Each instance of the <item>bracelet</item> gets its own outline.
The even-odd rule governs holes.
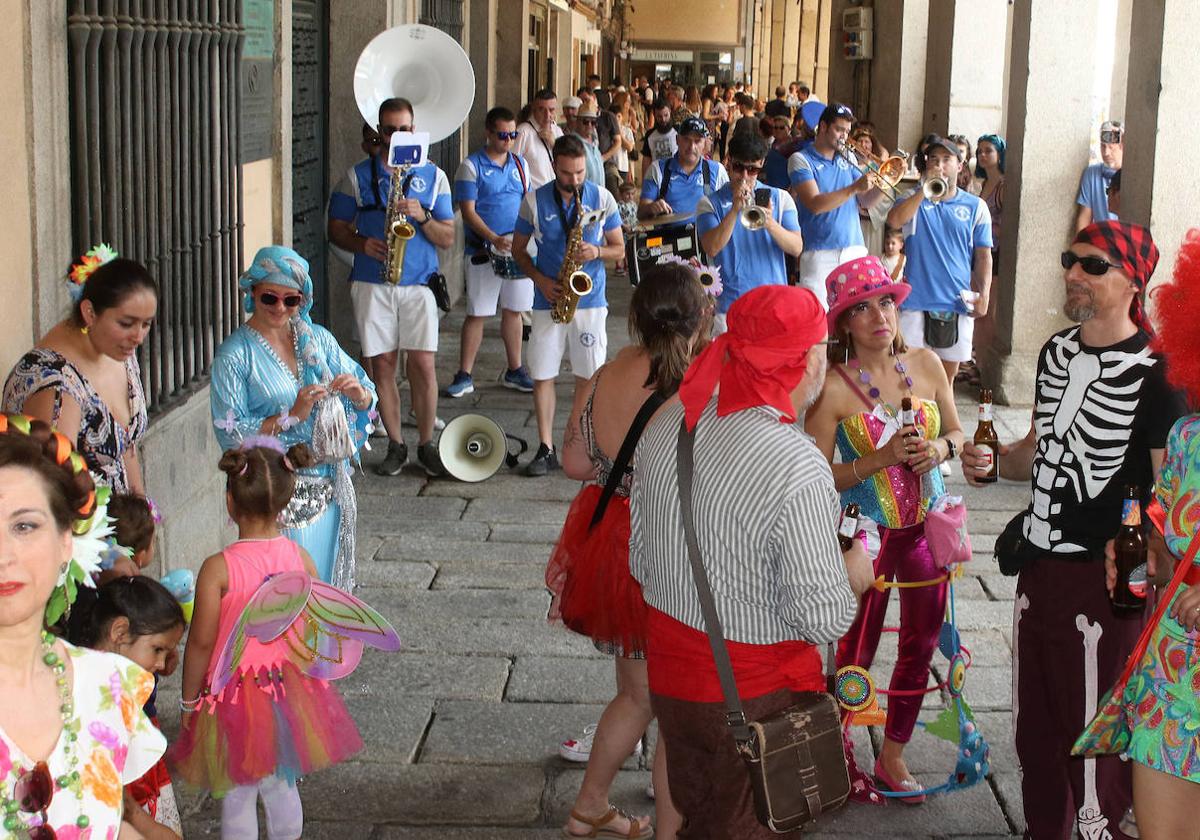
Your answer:
[[[280,431],[287,431],[300,422],[299,418],[289,414],[282,413],[276,418],[276,423]]]
[[[859,476],[856,466],[859,459],[856,458],[850,462],[853,474],[858,483],[862,483],[865,479]]]
[[[196,711],[201,704],[203,697],[203,693],[192,700],[185,700],[181,697],[179,701],[179,706],[182,711]]]

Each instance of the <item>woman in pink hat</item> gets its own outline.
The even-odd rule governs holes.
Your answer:
[[[898,327],[898,308],[910,290],[904,282],[894,282],[878,258],[870,255],[839,265],[827,278],[830,363],[822,395],[806,416],[806,428],[829,460],[843,505],[853,502],[879,526],[882,547],[874,571],[886,581],[921,582],[939,577],[924,535],[924,518],[931,502],[946,491],[938,464],[957,455],[964,442],[950,383],[939,358],[927,349],[908,350]],[[889,690],[914,693],[889,696],[884,745],[873,772],[880,788],[900,792],[921,790],[904,763],[903,750],[913,731],[944,614],[946,583],[901,589],[901,622],[898,654]],[[838,646],[837,664],[870,667],[879,641],[890,589],[867,590],[854,625]],[[900,797],[908,805],[923,802],[924,794]],[[904,399],[910,399],[914,417],[901,416]]]

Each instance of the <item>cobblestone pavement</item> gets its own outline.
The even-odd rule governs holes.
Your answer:
[[[341,684],[367,745],[357,760],[302,780],[307,838],[508,840],[558,837],[582,777],[582,766],[559,759],[556,745],[595,721],[614,690],[612,666],[590,643],[546,622],[549,598],[543,586],[544,565],[578,484],[558,473],[537,480],[503,472],[480,484],[429,479],[412,464],[399,477],[381,478],[368,471],[359,476],[359,595],[393,620],[405,645],[400,654],[369,653],[360,669]],[[933,798],[923,806],[850,806],[818,822],[811,838],[898,837],[1010,837],[1023,829],[1011,724],[1011,617],[1015,580],[999,575],[989,553],[1005,521],[1028,499],[1028,487],[1002,485],[983,492],[967,489],[956,472],[951,488],[967,494],[975,556],[955,590],[963,642],[974,656],[964,691],[992,748],[992,776],[969,791]],[[495,320],[489,325],[476,370],[476,392],[457,401],[442,398],[439,414],[446,419],[468,412],[483,413],[537,446],[531,397],[499,387],[503,356]],[[912,771],[929,785],[943,782],[954,766],[954,747],[918,731],[905,755]],[[646,792],[653,731],[643,754],[630,758],[615,783],[611,801],[634,813],[654,813]],[[209,800],[190,798],[184,803],[187,838],[219,834],[218,808]],[[442,323],[439,380],[448,384],[456,368],[462,303]],[[610,355],[628,340],[624,330],[629,288],[617,277],[609,294],[615,301],[609,319]],[[1002,439],[1011,440],[1027,428],[1028,411],[998,407],[997,425]],[[560,378],[556,436],[560,441],[573,385],[569,374]],[[896,650],[889,634],[879,650],[876,680],[885,684]],[[169,719],[178,688],[178,680],[168,680],[160,707]],[[948,697],[932,693],[922,719],[931,719]],[[959,402],[968,434],[975,426],[973,401]],[[859,733],[860,764],[872,765],[866,737]],[[935,653],[934,676],[944,678],[946,660]],[[383,456],[379,445],[363,458],[368,466]],[[415,451],[415,430],[405,429],[411,452]],[[889,623],[899,620],[894,597]]]

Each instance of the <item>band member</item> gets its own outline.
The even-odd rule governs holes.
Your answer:
[[[678,127],[677,152],[667,159],[655,162],[651,165],[643,182],[638,211],[639,219],[668,214],[685,214],[694,216],[697,205],[702,197],[710,195],[729,181],[727,172],[719,162],[703,159],[703,153],[709,134],[705,121],[697,117],[689,117]]]
[[[872,188],[866,175],[860,175],[839,150],[847,141],[853,122],[853,114],[847,106],[832,103],[823,110],[813,142],[790,156],[788,160],[789,188],[797,203],[798,217],[806,247],[799,261],[799,284],[813,290],[823,304],[827,305],[824,287],[827,276],[837,266],[867,254],[859,218],[859,208],[868,209],[878,203],[883,194]]]
[[[712,195],[701,198],[696,209],[697,231],[704,253],[720,267],[724,289],[719,298],[714,330],[719,333],[725,330],[725,313],[736,298],[753,288],[763,285],[787,284],[786,255],[799,256],[803,248],[803,239],[798,223],[795,203],[787,192],[758,183],[757,176],[763,168],[767,147],[760,135],[736,134],[730,139],[728,153],[730,161],[729,182]],[[745,215],[758,215],[762,216],[761,225],[747,226]]]
[[[957,187],[957,177],[962,165],[959,147],[948,139],[934,135],[925,148],[925,178],[940,178],[944,183],[944,192],[938,200],[925,199],[923,187],[915,189],[888,212],[887,224],[904,229],[907,279],[913,289],[901,312],[900,329],[909,348],[929,347],[941,358],[949,379],[953,383],[960,364],[972,359],[974,320],[987,314],[992,276],[992,231],[990,211],[981,199]]]
[[[556,140],[564,134],[556,122],[558,102],[555,92],[547,88],[538,91],[529,106],[529,118],[517,127],[518,134],[513,149],[527,164],[530,189],[535,189],[554,179],[553,160],[553,147]]]
[[[380,104],[378,132],[383,141],[377,154],[353,166],[330,200],[328,234],[333,243],[355,255],[350,277],[352,303],[363,355],[368,358],[378,393],[378,409],[390,441],[385,459],[375,468],[380,475],[398,475],[407,461],[407,448],[401,435],[401,403],[396,378],[399,351],[408,351],[406,368],[418,427],[418,460],[430,476],[444,473],[433,439],[437,402],[435,359],[438,336],[438,317],[434,294],[426,283],[438,270],[437,248],[449,248],[456,238],[450,187],[446,175],[431,161],[408,170],[400,184],[403,196],[396,205],[416,230],[405,246],[399,282],[393,283],[384,278],[384,262],[388,256],[386,223],[392,187],[392,171],[385,161],[392,133],[413,131],[415,123],[412,104],[404,98],[390,98]]]
[[[514,231],[513,253],[521,270],[534,280],[535,287],[527,363],[534,383],[533,393],[540,445],[524,474],[538,477],[559,466],[552,430],[556,402],[555,383],[564,350],[569,348],[571,366],[576,385],[575,400],[586,397],[585,384],[605,360],[607,343],[606,322],[607,308],[604,259],[618,260],[625,252],[619,211],[615,200],[607,190],[586,180],[585,150],[579,138],[569,136],[558,139],[553,146],[555,179],[525,196]],[[594,212],[599,218],[582,228],[582,238],[572,257],[592,279],[592,291],[580,299],[573,319],[563,325],[552,320],[551,305],[563,295],[558,279],[573,229]],[[526,249],[532,238],[537,244],[536,264]]]
[[[527,163],[511,150],[517,135],[515,117],[508,108],[498,107],[490,110],[485,117],[486,141],[484,148],[467,157],[459,167],[454,184],[455,199],[461,211],[466,230],[464,254],[465,285],[468,299],[466,316],[461,335],[460,368],[444,394],[456,399],[474,391],[472,369],[481,343],[485,318],[495,316],[498,302],[502,309],[501,334],[507,356],[507,368],[501,380],[505,387],[528,393],[533,391],[533,383],[521,363],[522,319],[520,313],[532,309],[533,283],[528,277],[514,277],[516,265],[512,260],[512,232],[523,197],[529,189]]]

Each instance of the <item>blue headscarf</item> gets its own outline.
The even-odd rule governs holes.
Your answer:
[[[247,313],[254,313],[255,299],[251,291],[254,286],[263,283],[269,283],[298,291],[304,298],[299,311],[300,318],[311,324],[309,315],[313,302],[313,286],[309,271],[309,263],[295,251],[283,246],[271,245],[259,249],[249,267],[239,278],[239,288],[244,292],[243,307]]]
[[[986,141],[993,145],[997,151],[998,157],[998,166],[1000,173],[1004,174],[1005,170],[1006,142],[996,134],[985,134],[978,138],[976,146],[976,158],[978,161],[978,142]],[[979,178],[986,178],[986,172],[978,162],[975,168],[975,176]]]

